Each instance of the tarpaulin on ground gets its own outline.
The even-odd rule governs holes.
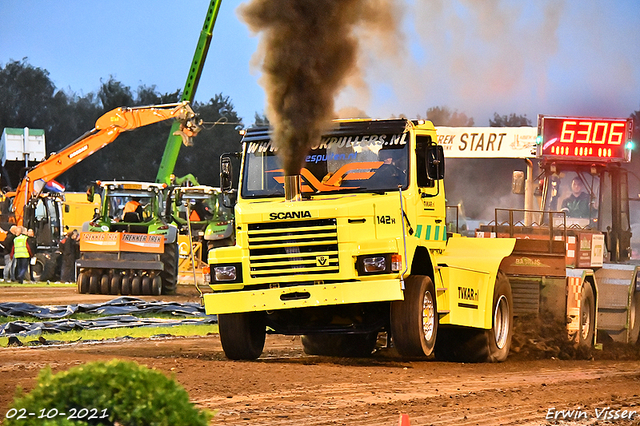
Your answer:
[[[52,321],[32,322],[17,320],[0,325],[0,336],[37,336],[44,332],[49,333],[63,332],[74,330],[90,330],[127,327],[150,327],[186,325],[213,324],[217,323],[217,317],[213,315],[206,315],[202,306],[198,303],[150,302],[132,297],[121,297],[104,303],[71,305],[63,306],[38,306],[25,303],[18,303],[12,302],[0,303],[0,316],[13,317],[29,316]],[[157,318],[139,318],[133,315],[163,313],[194,318],[161,319]],[[87,320],[65,318],[76,313],[82,313],[108,316]]]
[[[38,306],[26,303],[16,302],[10,302],[0,303],[0,316],[13,317],[29,316],[44,319],[56,319],[68,317],[76,313],[82,313],[102,315],[142,314],[153,313],[163,313],[184,316],[205,316],[204,309],[199,303],[185,303],[154,301],[147,301],[133,297],[123,296],[104,303],[54,306]]]

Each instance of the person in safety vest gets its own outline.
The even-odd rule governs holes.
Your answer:
[[[30,248],[27,242],[27,228],[21,227],[19,235],[15,237],[13,245],[13,254],[16,264],[16,280],[22,284],[29,267],[29,261],[33,254],[30,252]]]
[[[123,211],[123,215],[122,219],[125,220],[125,216],[129,213],[136,213],[138,218],[138,219],[134,221],[142,221],[143,208],[140,202],[140,198],[136,197],[126,203]]]

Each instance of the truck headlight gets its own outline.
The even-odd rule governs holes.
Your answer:
[[[237,271],[235,266],[218,266],[213,268],[214,271],[215,281],[235,281],[237,278]]]
[[[382,272],[386,271],[386,261],[385,257],[368,257],[363,259],[363,268],[365,273],[371,273]]]
[[[402,257],[397,254],[392,254],[387,254],[363,255],[357,257],[356,264],[356,269],[360,275],[379,274],[398,272],[402,266]]]

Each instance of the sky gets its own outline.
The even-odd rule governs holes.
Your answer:
[[[474,118],[476,126],[487,126],[494,113],[527,115],[534,123],[538,114],[591,116],[596,117],[626,117],[640,108],[640,0],[371,0],[393,4],[400,23],[393,35],[381,30],[377,36],[363,33],[358,63],[358,79],[351,79],[336,99],[336,111],[363,111],[372,118],[387,118],[403,114],[410,118],[425,118],[427,108],[445,106]],[[110,76],[135,90],[139,85],[154,86],[163,94],[183,88],[210,0],[21,0],[0,0],[0,66],[25,58],[33,66],[46,69],[57,89],[83,94],[99,91],[100,82],[108,80]],[[246,125],[253,123],[255,113],[264,114],[266,102],[255,53],[258,49],[260,35],[252,34],[237,12],[241,0],[223,0],[202,77],[196,95],[196,101],[206,102],[219,93],[228,96]]]

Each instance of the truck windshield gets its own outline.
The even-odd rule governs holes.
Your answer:
[[[409,133],[398,134],[354,135],[323,137],[320,144],[312,148],[305,158],[301,172],[302,192],[309,194],[329,194],[333,192],[380,192],[397,190],[399,186],[407,188],[408,152]],[[284,196],[284,175],[280,160],[271,141],[245,142],[245,157],[242,191],[242,196],[246,198],[277,196]]]
[[[557,175],[553,175],[549,177],[549,188],[546,194],[545,209],[553,211],[563,211],[566,215],[567,226],[571,227],[592,228],[598,228],[598,215],[600,184],[599,176],[594,176],[584,173],[568,172],[564,172]]]
[[[150,219],[153,199],[157,195],[153,192],[145,191],[123,190],[119,191],[106,192],[107,216],[115,221],[125,220],[125,213],[136,213],[137,217],[134,221],[145,221]]]

